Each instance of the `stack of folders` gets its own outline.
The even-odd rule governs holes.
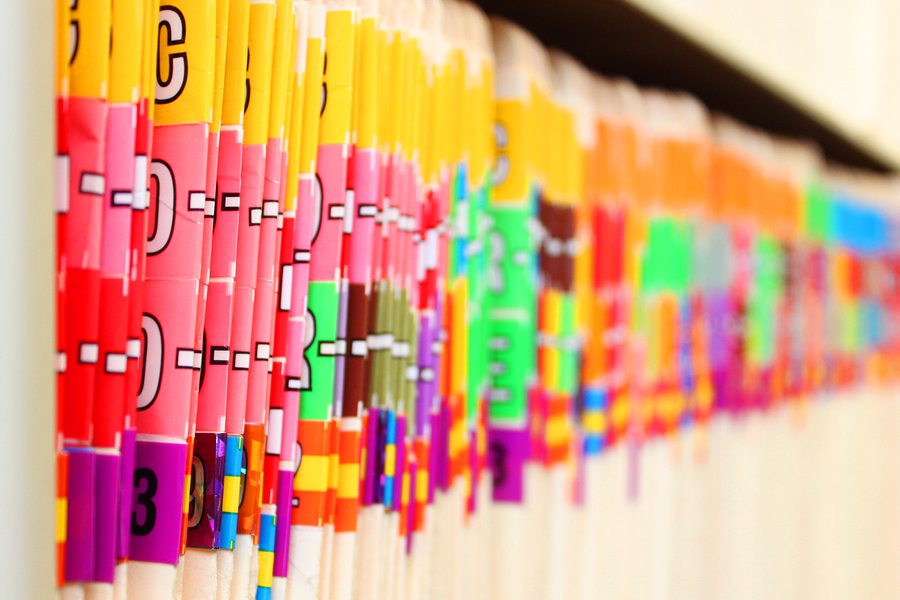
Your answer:
[[[774,137],[708,111],[693,97],[602,78],[509,22],[489,19],[472,4],[449,0],[57,0],[57,432],[58,582],[64,599],[381,600],[648,597],[712,597],[749,577],[752,559],[810,579],[809,568],[788,568],[791,544],[816,544],[786,533],[771,555],[753,533],[756,522],[783,523],[804,512],[805,476],[826,460],[791,440],[841,435],[824,414],[876,414],[853,390],[872,389],[900,376],[900,195],[891,177],[826,165],[814,145]],[[871,443],[888,444],[891,432],[870,419],[865,430]],[[725,546],[757,543],[744,557],[715,552],[720,533]],[[848,409],[818,400],[838,393]],[[761,493],[759,506],[736,491]],[[766,508],[777,496],[787,512]]]

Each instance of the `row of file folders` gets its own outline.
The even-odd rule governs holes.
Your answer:
[[[501,548],[521,543],[535,523],[522,512],[543,493],[547,512],[589,510],[585,467],[613,445],[641,443],[742,413],[809,401],[816,393],[896,376],[900,357],[900,224],[893,178],[829,165],[811,143],[777,138],[713,114],[689,96],[602,78],[509,22],[488,18],[470,3],[442,0],[57,0],[57,502],[58,582],[65,597],[369,600],[431,597],[428,590],[483,586],[495,596],[524,598],[523,582]]]

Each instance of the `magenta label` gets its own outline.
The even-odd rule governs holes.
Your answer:
[[[278,477],[276,516],[276,534],[274,552],[273,576],[286,577],[288,566],[290,533],[294,472],[290,471],[278,470]]]
[[[523,469],[528,457],[529,437],[527,429],[509,429],[491,428],[489,432],[489,442],[490,462],[493,473],[493,500],[500,502],[523,502]]]
[[[191,547],[213,549],[219,547],[219,539],[223,499],[226,434],[199,432],[195,435],[191,468],[190,494],[188,512],[187,545]]]
[[[129,553],[131,509],[133,494],[132,486],[120,486],[118,535],[117,544],[117,556],[121,558],[127,558]],[[136,433],[133,428],[123,429],[120,468],[120,482],[130,479],[134,471]]]
[[[94,567],[95,501],[94,489],[96,474],[96,456],[93,452],[81,449],[67,449],[68,455],[67,518],[65,578],[68,582],[89,581],[93,578]]]
[[[187,445],[183,443],[170,443],[138,440],[136,444],[131,525],[131,545],[130,560],[176,565],[179,556],[184,494],[185,465]]]
[[[96,469],[95,504],[96,510],[94,550],[95,549],[94,581],[109,583],[113,582],[116,559],[116,542],[117,504],[119,491],[120,457],[113,454],[97,454],[95,460]]]
[[[367,506],[373,504],[375,500],[376,463],[378,428],[379,416],[381,411],[377,407],[373,407],[368,410],[367,425],[365,429],[366,437],[363,441],[365,448],[366,463],[361,466],[364,471],[362,494],[362,505]]]

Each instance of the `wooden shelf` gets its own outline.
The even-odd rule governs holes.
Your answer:
[[[741,53],[717,32],[658,0],[550,0],[545,2],[513,0],[475,0],[487,13],[500,15],[525,27],[549,47],[557,47],[573,55],[590,68],[605,75],[628,77],[640,85],[687,91],[698,97],[712,110],[724,112],[746,123],[778,134],[814,140],[822,148],[827,158],[849,165],[883,171],[896,171],[900,165],[900,155],[892,145],[855,130],[822,102],[803,93],[747,53]]]

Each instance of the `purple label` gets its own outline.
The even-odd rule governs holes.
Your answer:
[[[96,456],[93,452],[82,449],[66,448],[69,454],[68,463],[67,516],[65,575],[66,582],[91,581],[94,574],[94,544],[96,507],[95,506],[94,489],[96,477]]]
[[[375,471],[372,479],[374,483],[374,492],[373,499],[374,503],[380,504],[384,503],[385,488],[385,470],[387,439],[387,431],[389,415],[387,410],[382,410],[377,413],[376,427],[377,431],[375,453]],[[370,415],[370,425],[371,423],[371,413]]]
[[[392,510],[400,511],[402,503],[402,495],[403,477],[406,466],[406,416],[397,414],[397,429],[395,447],[396,455],[396,460],[394,480],[394,489],[392,499]]]
[[[489,442],[490,462],[493,473],[493,500],[500,502],[523,502],[523,469],[528,458],[529,436],[527,429],[509,429],[491,428],[489,432]]]
[[[94,581],[109,583],[113,582],[116,559],[116,526],[118,515],[118,497],[119,491],[120,457],[112,454],[96,454],[95,462],[96,468],[95,504],[96,508],[95,535],[94,546],[95,550]]]
[[[407,519],[407,528],[406,553],[409,554],[412,552],[412,547],[416,513],[418,506],[415,496],[415,492],[417,483],[417,473],[418,467],[416,463],[410,464],[410,477],[409,481],[410,487],[410,497],[408,502]]]
[[[375,493],[376,467],[376,462],[379,416],[381,411],[377,408],[369,408],[367,419],[365,444],[366,454],[366,464],[362,466],[365,474],[362,495],[362,506],[368,506],[374,503]]]
[[[470,488],[468,502],[468,510],[471,515],[477,510],[477,499],[480,475],[478,467],[478,434],[477,430],[470,431],[469,450],[469,466]]]
[[[119,520],[117,540],[117,557],[126,559],[129,555],[131,511],[133,495],[133,487],[129,485],[120,485],[119,504]],[[122,433],[122,444],[120,466],[120,482],[126,482],[131,480],[134,472],[135,440],[136,433],[135,429],[125,429]]]
[[[185,468],[187,448],[186,443],[171,443],[139,440],[136,444],[132,517],[130,527],[131,537],[130,560],[161,563],[176,565],[179,557],[184,496]]]
[[[436,449],[436,455],[437,479],[436,483],[441,490],[446,491],[450,485],[450,456],[449,452],[450,430],[452,421],[449,404],[442,399],[437,427],[439,443]]]
[[[273,575],[279,577],[286,577],[288,568],[289,548],[294,472],[278,470],[276,517],[276,531],[274,553]]]
[[[187,545],[194,548],[214,549],[219,547],[219,543],[224,483],[226,434],[220,433],[198,432],[195,436],[191,468],[190,496],[188,511]]]
[[[415,417],[415,435],[424,436],[432,401],[436,373],[435,368],[436,360],[432,349],[434,341],[432,316],[427,313],[422,313],[418,343],[418,359],[419,377],[417,385],[417,393]]]
[[[724,367],[728,360],[728,337],[727,332],[729,325],[728,297],[724,294],[711,294],[708,299],[709,339],[710,366],[715,370]]]

